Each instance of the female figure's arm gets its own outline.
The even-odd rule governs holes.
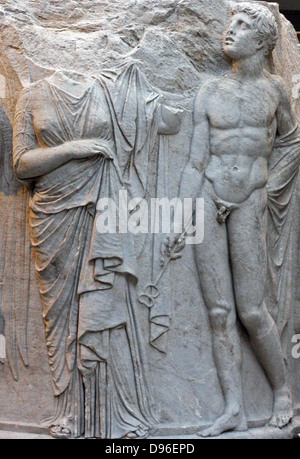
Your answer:
[[[175,108],[164,106],[166,105],[161,105],[161,112],[160,121],[158,129],[158,135],[174,135],[179,133],[181,125],[181,120],[183,111]]]
[[[21,95],[17,105],[14,126],[14,169],[17,177],[21,180],[26,180],[33,179],[51,172],[71,160],[76,159],[82,159],[101,154],[105,157],[111,159],[112,157],[109,147],[106,142],[100,139],[87,139],[67,142],[61,145],[50,148],[45,147],[39,148],[34,128],[29,96],[29,90],[25,90]]]

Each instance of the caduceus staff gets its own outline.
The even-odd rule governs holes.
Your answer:
[[[165,276],[171,261],[175,260],[181,257],[181,252],[184,247],[186,236],[192,223],[192,217],[188,223],[185,230],[175,242],[172,248],[167,247],[161,240],[158,248],[156,243],[155,245],[157,235],[153,231],[152,240],[152,265],[151,282],[147,284],[144,292],[139,295],[139,302],[149,308],[153,308],[161,294],[159,289],[159,285],[163,277]],[[168,140],[165,136],[161,140],[162,143],[160,149],[157,159],[156,170],[156,180],[155,187],[156,193],[156,198],[168,196],[168,158],[166,153],[168,150],[167,144]],[[156,268],[155,263],[155,251],[159,248],[161,252],[160,261],[160,266],[161,270],[155,278],[155,272]]]
[[[160,295],[159,286],[160,282],[163,277],[169,266],[171,261],[181,258],[181,252],[185,245],[186,236],[189,229],[190,224],[176,241],[172,248],[166,247],[164,243],[162,243],[162,254],[160,260],[160,264],[161,270],[158,275],[156,279],[147,285],[144,292],[140,294],[139,298],[139,302],[144,305],[150,308],[154,307],[156,302]]]

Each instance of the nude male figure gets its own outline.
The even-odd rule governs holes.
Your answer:
[[[195,247],[200,282],[205,302],[209,311],[213,337],[213,352],[225,403],[224,412],[210,428],[198,433],[203,436],[216,436],[228,430],[244,431],[248,429],[243,407],[241,375],[241,349],[236,327],[237,315],[247,331],[254,350],[269,379],[274,391],[274,404],[271,425],[281,428],[289,423],[293,415],[290,390],[286,378],[286,373],[278,330],[264,303],[267,258],[266,241],[266,221],[268,162],[277,135],[288,134],[296,125],[287,94],[279,78],[266,72],[264,68],[265,57],[275,48],[278,34],[275,19],[267,8],[249,3],[240,3],[233,10],[232,19],[223,42],[224,53],[233,61],[232,73],[210,80],[203,85],[196,97],[194,115],[194,129],[190,160],[183,174],[180,191],[180,198],[203,197],[205,201],[205,228],[206,236],[203,243]],[[178,235],[166,237],[163,253],[172,249],[178,239]]]

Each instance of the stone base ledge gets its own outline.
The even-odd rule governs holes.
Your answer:
[[[214,439],[260,439],[289,439],[300,438],[300,416],[295,418],[285,429],[278,429],[266,426],[265,427],[251,428],[245,432],[228,432],[218,437],[214,437]],[[43,428],[36,426],[22,425],[10,425],[10,428],[14,430],[9,430],[9,423],[0,423],[0,439],[52,439],[48,434],[48,429]],[[203,439],[199,437],[195,433],[191,434],[181,434],[159,435],[151,435],[148,440],[182,440],[180,441],[188,440]],[[27,430],[21,431],[22,428]],[[3,426],[7,428],[2,429]]]

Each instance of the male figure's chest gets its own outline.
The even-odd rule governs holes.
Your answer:
[[[259,85],[251,84],[242,86],[237,83],[229,83],[226,85],[225,83],[220,84],[216,91],[210,98],[208,105],[208,116],[211,126],[217,129],[225,130],[249,128],[267,128],[271,126],[275,118],[278,103],[275,92],[270,85],[264,84]]]

